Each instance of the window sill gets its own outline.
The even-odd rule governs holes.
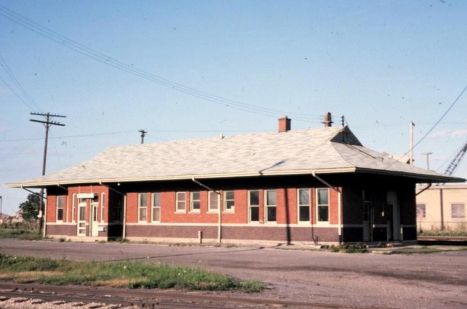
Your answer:
[[[188,212],[190,213],[188,214],[200,214],[201,213],[200,210],[192,210]]]

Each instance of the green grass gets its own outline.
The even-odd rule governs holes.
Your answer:
[[[166,289],[170,288],[196,290],[238,290],[246,292],[259,292],[265,287],[262,283],[255,281],[242,281],[229,276],[218,274],[195,268],[172,266],[161,264],[154,264],[143,262],[81,262],[66,260],[56,260],[45,258],[19,257],[0,254],[0,278],[24,282],[34,282],[58,285],[82,285],[138,288],[155,288]]]
[[[355,244],[335,245],[325,245],[321,246],[321,250],[325,250],[333,252],[354,253],[367,253],[369,252],[367,247],[366,244],[363,244],[357,243]]]
[[[427,230],[422,232],[417,235],[419,236],[463,236],[467,236],[467,229],[459,229],[455,230]]]
[[[0,239],[7,238],[13,238],[25,240],[37,240],[42,239],[42,238],[40,234],[37,230],[19,229],[13,228],[0,228]]]

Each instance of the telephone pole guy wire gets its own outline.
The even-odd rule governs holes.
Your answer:
[[[45,128],[45,138],[43,158],[42,169],[42,176],[44,176],[46,171],[47,152],[48,142],[48,138],[49,130],[51,126],[65,126],[65,124],[51,120],[56,117],[62,118],[66,118],[66,116],[62,115],[47,113],[37,113],[31,112],[30,115],[36,116],[40,116],[45,118],[45,120],[41,119],[42,120],[34,119],[30,119],[31,122],[35,122],[44,124]],[[46,214],[44,212],[44,203],[43,199],[44,195],[44,188],[41,188],[39,203],[39,231],[43,231],[42,232],[44,238],[46,235],[46,229],[45,218]]]

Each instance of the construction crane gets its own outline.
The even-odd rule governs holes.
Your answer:
[[[458,166],[467,151],[467,143],[464,144],[464,145],[459,151],[449,165],[445,171],[444,174],[448,176],[451,176]]]

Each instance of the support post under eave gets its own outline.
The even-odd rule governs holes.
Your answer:
[[[192,181],[197,184],[204,188],[217,194],[218,196],[218,220],[217,237],[217,241],[220,246],[222,242],[222,210],[221,195],[219,191],[217,191],[203,183],[198,180],[193,176]]]
[[[126,238],[126,223],[127,201],[127,197],[128,196],[124,195],[123,202],[123,214],[122,231],[122,240],[125,240]]]
[[[323,179],[317,175],[315,171],[313,171],[312,174],[314,178],[315,178],[329,188],[333,190],[338,192],[338,233],[339,243],[342,243],[343,239],[342,228],[342,208],[343,204],[342,197],[342,192],[338,188],[333,186]]]

